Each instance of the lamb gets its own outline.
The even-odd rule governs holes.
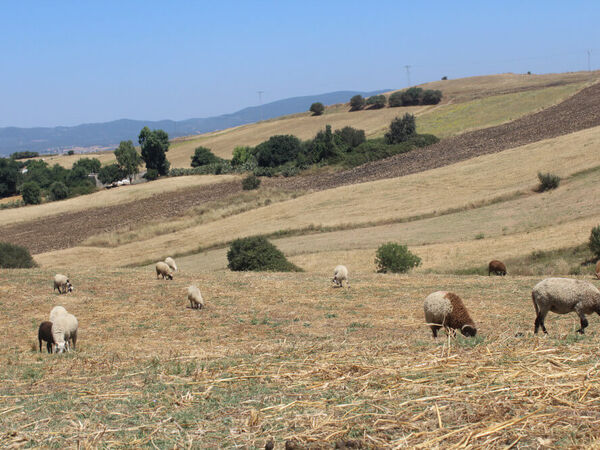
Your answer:
[[[453,330],[459,329],[464,336],[475,336],[477,331],[474,322],[471,318],[461,298],[454,293],[442,291],[437,291],[426,297],[424,304],[424,309],[426,322],[430,325],[434,338],[437,338],[438,330],[442,327]]]
[[[57,289],[58,289],[59,294],[63,293],[72,292],[73,290],[73,286],[65,275],[60,274],[56,274],[54,278],[54,286],[53,291]]]
[[[56,306],[51,310],[50,314],[49,319],[50,322],[54,322],[57,317],[61,315],[66,314],[68,313],[66,309],[62,306]]]
[[[179,271],[178,270],[177,266],[173,258],[169,257],[168,257],[163,261],[175,272]]]
[[[164,262],[161,261],[156,263],[156,268],[157,280],[161,275],[163,279],[173,280],[173,276],[170,267]]]
[[[576,331],[584,335],[584,330],[588,325],[588,321],[585,316],[595,312],[600,315],[600,291],[593,285],[585,281],[565,278],[548,278],[535,285],[532,291],[532,298],[536,314],[534,333],[536,335],[540,326],[545,334],[548,334],[544,324],[545,316],[550,311],[560,314],[566,314],[573,311],[577,313],[580,319],[581,328]]]
[[[497,275],[505,276],[507,272],[505,264],[502,262],[497,260],[493,260],[489,262],[488,271],[488,276],[490,276],[493,272],[496,276]]]
[[[38,331],[39,351],[42,352],[42,341],[46,341],[46,346],[48,353],[53,353],[53,345],[55,342],[52,333],[52,322],[45,321],[40,324]]]
[[[65,351],[70,351],[69,341],[72,341],[73,349],[76,349],[77,334],[78,328],[78,322],[76,318],[73,314],[66,313],[58,316],[52,324],[52,333],[56,348],[56,353],[61,353]]]
[[[600,279],[600,260],[599,260],[596,265],[595,269],[595,273],[598,279]]]
[[[188,286],[188,293],[187,297],[190,302],[192,309],[200,309],[204,307],[204,301],[200,291],[196,286]]]
[[[342,265],[339,265],[335,267],[334,271],[334,275],[332,281],[336,286],[337,287],[343,287],[343,282],[345,279],[347,283],[347,287],[350,287],[349,283],[348,274],[348,270],[346,266]]]

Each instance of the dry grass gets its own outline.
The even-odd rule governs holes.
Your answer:
[[[323,273],[284,274],[179,273],[173,282],[157,281],[149,270],[72,271],[76,292],[62,296],[50,293],[52,272],[40,270],[9,271],[1,274],[0,327],[13,332],[0,351],[1,446],[60,447],[183,447],[187,448],[262,447],[271,436],[279,449],[287,439],[325,449],[342,440],[386,448],[442,447],[505,448],[513,444],[519,447],[588,447],[596,445],[600,429],[600,376],[597,352],[600,322],[592,316],[586,336],[576,336],[577,316],[548,316],[549,337],[534,337],[530,289],[539,279],[506,277],[390,276],[353,272],[352,289],[332,289],[329,268]],[[478,326],[478,338],[433,339],[423,320],[422,303],[427,293],[444,288],[461,294]],[[35,350],[38,325],[58,303],[79,317],[78,351],[67,355],[38,354]],[[207,301],[207,309],[196,312],[186,307],[185,287],[193,282],[199,285]]]
[[[302,229],[313,225],[332,226],[369,224],[374,221],[389,221],[429,214],[454,208],[463,208],[483,201],[533,188],[536,184],[536,171],[551,171],[563,177],[597,165],[596,143],[600,137],[599,127],[493,154],[483,156],[430,171],[399,178],[348,186],[306,195],[299,198],[260,208],[232,217],[179,231],[170,235],[129,244],[113,249],[94,250],[78,247],[37,255],[36,260],[43,266],[51,265],[57,259],[67,266],[85,264],[103,264],[117,260],[125,264],[162,259],[166,254],[190,252],[199,247],[197,237],[202,235],[202,248],[228,241],[241,236],[269,233],[289,229]]]
[[[54,215],[64,211],[72,212],[126,203],[145,198],[151,197],[157,194],[198,186],[234,180],[237,176],[231,175],[206,175],[202,176],[191,176],[168,178],[161,179],[148,183],[127,186],[111,189],[104,189],[98,192],[65,200],[1,211],[0,220],[0,226],[39,219],[48,216]]]
[[[5,204],[14,202],[22,200],[22,196],[20,195],[15,195],[15,196],[0,198],[0,204]]]
[[[101,161],[102,165],[109,164],[116,161],[114,150],[110,151],[103,151],[81,154],[77,154],[69,155],[65,154],[55,155],[43,155],[38,158],[33,159],[42,159],[51,166],[58,164],[69,169],[78,160],[82,158],[95,158]]]

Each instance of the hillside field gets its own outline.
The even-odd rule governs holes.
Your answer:
[[[548,315],[548,337],[532,335],[534,314],[529,291],[540,278],[415,275],[402,276],[355,273],[351,289],[331,287],[329,266],[318,272],[289,274],[179,273],[172,282],[155,279],[153,269],[73,270],[69,274],[75,285],[74,293],[61,296],[51,293],[52,270],[2,271],[0,321],[3,330],[16,330],[0,351],[2,385],[0,389],[0,445],[47,447],[235,447],[262,448],[271,436],[279,449],[289,439],[314,448],[330,448],[336,443],[388,448],[461,446],[482,448],[531,447],[588,447],[597,445],[600,431],[600,376],[597,350],[600,333],[600,319],[591,316],[587,335],[580,337],[573,332],[578,324],[576,315]],[[479,328],[477,337],[433,340],[423,318],[422,303],[425,296],[441,287],[461,294]],[[65,355],[37,353],[36,327],[56,304],[62,304],[79,317],[78,351]],[[199,311],[186,308],[185,287],[192,282],[200,285],[208,306]]]

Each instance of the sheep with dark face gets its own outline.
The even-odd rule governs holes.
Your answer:
[[[535,285],[532,291],[532,298],[536,315],[534,327],[534,332],[536,335],[540,326],[543,332],[547,334],[544,322],[546,316],[549,311],[559,314],[566,314],[573,311],[577,313],[580,319],[580,327],[577,331],[584,335],[584,330],[588,325],[588,321],[585,316],[594,313],[600,314],[600,291],[593,285],[585,281],[565,278],[548,278]]]
[[[58,289],[59,294],[65,293],[73,291],[73,286],[70,282],[69,278],[67,276],[60,274],[56,274],[54,278],[54,286],[53,291]]]
[[[52,332],[52,322],[45,321],[40,324],[38,331],[39,351],[42,352],[42,341],[46,341],[46,346],[48,353],[53,353],[53,345],[55,343]]]
[[[443,327],[446,329],[459,329],[464,336],[475,336],[477,332],[475,325],[468,312],[461,298],[454,293],[442,291],[437,291],[426,297],[424,304],[424,310],[426,322],[431,328],[434,338],[436,338],[438,330]]]
[[[346,266],[342,265],[339,265],[335,267],[334,271],[334,275],[332,281],[335,285],[335,287],[343,287],[343,281],[346,280],[347,286],[348,287],[350,287],[349,282],[348,274],[348,270]]]
[[[505,276],[507,272],[505,264],[502,262],[497,260],[493,260],[489,262],[488,271],[488,276],[490,276],[493,272],[496,276],[497,275]]]
[[[165,262],[159,261],[161,262],[156,263],[155,269],[156,267],[157,280],[161,275],[163,279],[171,280],[173,279],[173,275],[171,271],[171,269]]]

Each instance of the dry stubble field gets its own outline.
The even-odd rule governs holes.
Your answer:
[[[236,447],[259,448],[272,436],[278,449],[289,439],[311,448],[331,448],[334,443],[390,448],[419,447],[503,448],[578,447],[597,446],[600,426],[599,318],[591,317],[587,335],[576,337],[577,316],[548,316],[549,337],[533,336],[533,309],[529,290],[540,278],[418,275],[380,275],[366,272],[353,274],[351,289],[332,289],[328,267],[322,272],[288,274],[178,273],[173,281],[156,280],[150,269],[69,272],[76,288],[73,294],[60,296],[51,292],[52,271],[38,269],[0,272],[0,325],[5,337],[0,353],[0,445],[56,447],[177,447],[194,448]],[[477,338],[433,339],[423,320],[422,303],[426,295],[441,288],[461,294],[479,328]],[[58,303],[77,315],[80,324],[78,350],[66,355],[37,353],[37,326]],[[208,304],[202,311],[188,309],[184,287],[193,282],[199,285]]]

